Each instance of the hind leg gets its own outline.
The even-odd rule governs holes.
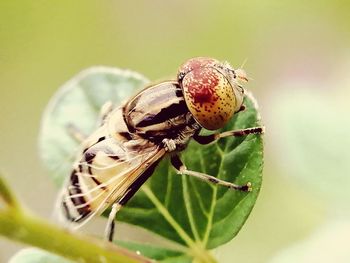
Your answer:
[[[117,202],[112,205],[111,213],[110,211],[105,231],[105,239],[108,241],[112,242],[115,230],[115,219],[117,212],[121,209],[122,205]]]

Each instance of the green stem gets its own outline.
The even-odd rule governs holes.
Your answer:
[[[47,223],[41,219],[10,209],[12,210],[2,211],[0,213],[0,234],[9,238],[10,239],[38,247],[73,260],[81,262],[121,262],[125,263],[148,262],[152,262],[125,249],[117,247],[112,244],[70,233]]]
[[[16,209],[20,209],[20,207],[15,197],[10,190],[8,186],[0,174],[0,201],[3,200],[6,205],[11,208]]]
[[[206,250],[200,245],[201,246],[191,247],[190,253],[193,257],[193,263],[217,263],[217,260],[212,256],[210,252]]]
[[[141,263],[150,262],[152,261],[127,250],[116,246],[108,242],[104,242],[68,232],[48,223],[41,219],[32,215],[26,211],[22,211],[13,194],[0,175],[0,201],[3,200],[5,204],[2,208],[0,205],[0,234],[10,239],[40,248],[73,260],[81,262],[104,262]]]

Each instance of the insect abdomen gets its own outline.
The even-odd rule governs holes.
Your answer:
[[[66,219],[73,222],[79,222],[89,214],[91,213],[91,209],[87,202],[87,201],[83,195],[82,191],[79,184],[79,179],[77,173],[78,172],[75,168],[70,175],[70,180],[68,189],[63,193],[62,202],[62,212]]]

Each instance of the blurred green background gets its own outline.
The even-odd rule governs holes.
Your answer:
[[[237,68],[247,59],[245,68],[252,80],[245,86],[257,96],[267,130],[265,138],[266,153],[263,188],[255,208],[241,232],[233,241],[213,252],[221,262],[274,262],[350,262],[350,170],[349,166],[350,158],[350,103],[350,2],[345,0],[291,1],[270,0],[166,1],[97,1],[86,0],[37,1],[1,0],[0,5],[0,169],[23,202],[38,214],[50,218],[57,190],[41,166],[37,154],[37,139],[41,115],[48,101],[57,88],[82,69],[95,65],[109,65],[139,71],[152,80],[173,78],[179,65],[188,58],[198,56],[209,56],[228,61]],[[20,246],[0,238],[0,262],[5,262]]]

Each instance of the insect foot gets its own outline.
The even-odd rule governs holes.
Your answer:
[[[176,150],[176,145],[174,141],[175,140],[169,139],[163,139],[162,141],[165,147],[165,149],[167,152],[171,152]]]
[[[240,186],[240,188],[238,189],[234,187],[229,187],[236,190],[239,190],[245,192],[251,192],[252,190],[252,186],[251,182],[249,182],[245,185]]]

